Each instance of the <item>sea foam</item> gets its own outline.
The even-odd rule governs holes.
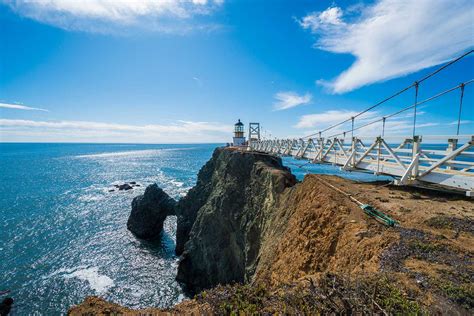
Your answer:
[[[110,287],[114,286],[114,281],[109,277],[105,275],[99,273],[99,267],[91,267],[89,268],[80,268],[70,273],[64,274],[64,278],[68,279],[69,278],[77,278],[81,280],[87,281],[91,289],[95,290],[99,294],[105,293]]]

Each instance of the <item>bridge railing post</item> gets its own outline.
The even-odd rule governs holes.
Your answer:
[[[420,136],[414,136],[413,138],[413,142],[412,161],[413,161],[417,158],[421,150],[421,143],[422,137]],[[417,178],[419,171],[419,162],[418,158],[412,170],[412,178],[415,179]]]
[[[355,152],[357,148],[357,139],[356,137],[352,137],[351,149],[352,159],[350,163],[351,167],[355,168],[356,162],[356,152]]]
[[[453,139],[448,139],[448,147],[446,151],[447,153],[448,154],[452,152],[457,149],[458,141],[458,139],[456,138],[451,138]],[[446,169],[449,170],[453,170],[456,168],[449,166],[447,166]]]
[[[314,142],[313,145],[315,146],[316,152],[315,156],[313,160],[313,162],[317,162],[321,160],[321,156],[324,148],[324,140],[321,136],[318,140],[317,138],[316,145]]]

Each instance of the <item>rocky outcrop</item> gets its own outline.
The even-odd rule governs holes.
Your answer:
[[[272,216],[280,194],[296,183],[296,179],[287,168],[282,165],[281,159],[265,154],[243,152],[230,149],[218,148],[214,153],[212,158],[200,171],[197,184],[184,199],[180,201],[177,209],[178,215],[178,237],[177,252],[182,254],[178,270],[177,280],[187,285],[187,289],[192,292],[211,287],[220,283],[241,282],[247,281],[254,273],[259,256],[259,249],[268,218]]]
[[[168,215],[174,215],[176,202],[171,198],[160,188],[155,184],[154,184],[147,187],[144,194],[134,198],[132,202],[132,210],[127,223],[127,228],[138,237],[144,239],[150,239],[159,235],[163,228],[163,223]]]

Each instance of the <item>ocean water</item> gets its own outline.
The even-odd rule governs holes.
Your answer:
[[[13,315],[63,315],[71,305],[79,303],[87,295],[100,295],[111,301],[134,308],[150,306],[169,307],[186,297],[175,280],[178,258],[174,255],[176,218],[171,216],[165,223],[165,231],[160,240],[152,242],[139,241],[126,228],[132,199],[137,195],[143,193],[146,186],[155,182],[174,198],[179,199],[195,184],[198,170],[210,157],[217,144],[189,145],[80,144],[0,144],[0,265],[0,291],[8,290],[15,301]],[[337,174],[357,180],[367,181],[378,179],[374,176],[358,173],[345,173],[330,165],[306,165],[302,168],[295,165],[305,163],[284,157],[284,161],[301,180],[307,171],[329,174]],[[112,185],[135,181],[142,186],[129,191],[108,191],[116,188]]]
[[[160,240],[149,242],[139,241],[125,228],[133,197],[144,192],[145,186],[155,182],[174,198],[179,199],[195,183],[198,170],[210,158],[215,145],[131,145],[101,144],[4,144],[0,145],[0,180],[2,187],[0,194],[0,291],[10,290],[9,295],[15,299],[13,315],[39,314],[44,315],[58,315],[66,312],[68,307],[79,302],[87,295],[100,295],[115,302],[132,307],[157,306],[162,307],[172,305],[185,297],[175,279],[178,258],[174,254],[176,218],[171,216],[165,223],[165,232]],[[140,186],[128,191],[111,191],[113,185],[135,180]]]

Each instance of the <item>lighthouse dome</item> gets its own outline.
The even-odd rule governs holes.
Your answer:
[[[235,125],[236,126],[243,126],[244,125],[240,120],[239,118],[238,121]]]

